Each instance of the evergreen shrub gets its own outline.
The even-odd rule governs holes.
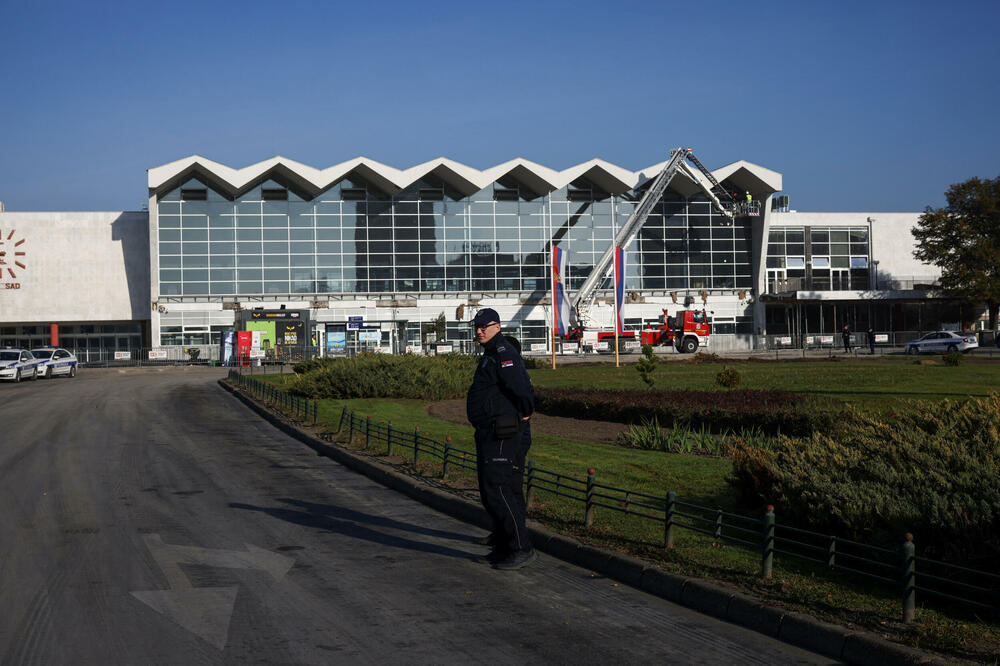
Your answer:
[[[321,398],[339,399],[388,397],[436,400],[459,398],[465,396],[480,356],[449,354],[440,356],[398,355],[364,353],[351,358],[331,358],[297,364],[296,369],[299,373],[288,389],[293,393],[314,399]],[[299,367],[305,365],[304,371],[300,372]]]
[[[891,534],[896,541],[906,532],[912,532],[927,552],[940,557],[977,554],[997,558],[1000,553],[1000,397],[992,393],[988,398],[937,402],[927,409],[887,414],[865,414],[850,410],[847,425],[835,436],[819,433],[803,438],[782,437],[771,451],[740,441],[733,449],[733,471],[729,480],[748,500],[778,505],[786,519],[860,539],[876,534]]]

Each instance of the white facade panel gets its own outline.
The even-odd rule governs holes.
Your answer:
[[[146,212],[0,212],[0,247],[3,275],[0,279],[0,322],[62,322],[133,321],[150,319],[148,218]]]

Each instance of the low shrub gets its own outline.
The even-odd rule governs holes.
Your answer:
[[[942,360],[943,360],[944,365],[952,367],[960,366],[964,359],[963,355],[960,352],[956,351],[954,352],[950,352],[944,355]]]
[[[291,384],[289,390],[294,394],[311,398],[324,398],[339,399],[384,397],[438,400],[457,398],[465,395],[480,356],[449,354],[440,356],[396,355],[364,353],[351,358],[319,359],[317,363],[305,362],[298,364],[296,370],[308,363]]]
[[[631,424],[617,438],[617,444],[631,448],[660,451],[672,453],[710,455],[720,457],[730,455],[738,442],[750,442],[764,449],[772,448],[774,438],[765,436],[759,429],[743,429],[736,435],[730,433],[714,434],[703,424],[698,430],[683,425],[664,430],[655,416],[650,419],[643,419],[640,425]]]
[[[997,558],[1000,553],[1000,397],[992,393],[988,398],[937,402],[932,409],[877,415],[849,411],[847,426],[835,437],[817,433],[805,438],[782,438],[770,452],[744,441],[733,447],[733,471],[729,480],[748,500],[780,505],[784,516],[818,530],[831,530],[855,539],[869,538],[874,534],[892,534],[897,542],[903,532],[912,532],[928,554],[941,557],[980,555]]]
[[[734,388],[740,384],[741,380],[741,374],[736,370],[727,366],[716,375],[715,380],[717,384],[725,388]]]
[[[696,428],[705,427],[714,433],[756,428],[767,434],[783,433],[797,435],[807,435],[815,431],[833,428],[843,407],[827,399],[821,404],[816,400],[784,391],[739,389],[730,391],[639,391],[536,387],[536,409],[547,414],[580,418],[582,414],[591,419],[634,424],[655,417],[663,427],[686,426]]]

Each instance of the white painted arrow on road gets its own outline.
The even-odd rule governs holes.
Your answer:
[[[220,650],[224,648],[228,639],[228,630],[238,590],[236,586],[206,588],[194,588],[179,566],[179,564],[194,564],[222,568],[255,569],[266,571],[274,580],[281,580],[294,564],[295,559],[248,544],[245,551],[225,550],[166,544],[158,534],[150,534],[143,537],[147,547],[168,581],[169,590],[133,591],[132,595],[156,611],[166,616]]]

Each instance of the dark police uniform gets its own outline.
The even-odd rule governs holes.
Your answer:
[[[525,527],[526,513],[522,487],[516,482],[522,479],[525,450],[525,424],[520,420],[534,412],[533,388],[518,352],[499,332],[494,337],[484,344],[484,352],[476,371],[467,395],[467,417],[475,428],[475,438],[480,466],[480,485],[484,507],[493,521],[496,537],[495,548],[505,552],[526,551],[532,547]],[[521,428],[512,434],[497,435],[498,422],[515,422]]]

